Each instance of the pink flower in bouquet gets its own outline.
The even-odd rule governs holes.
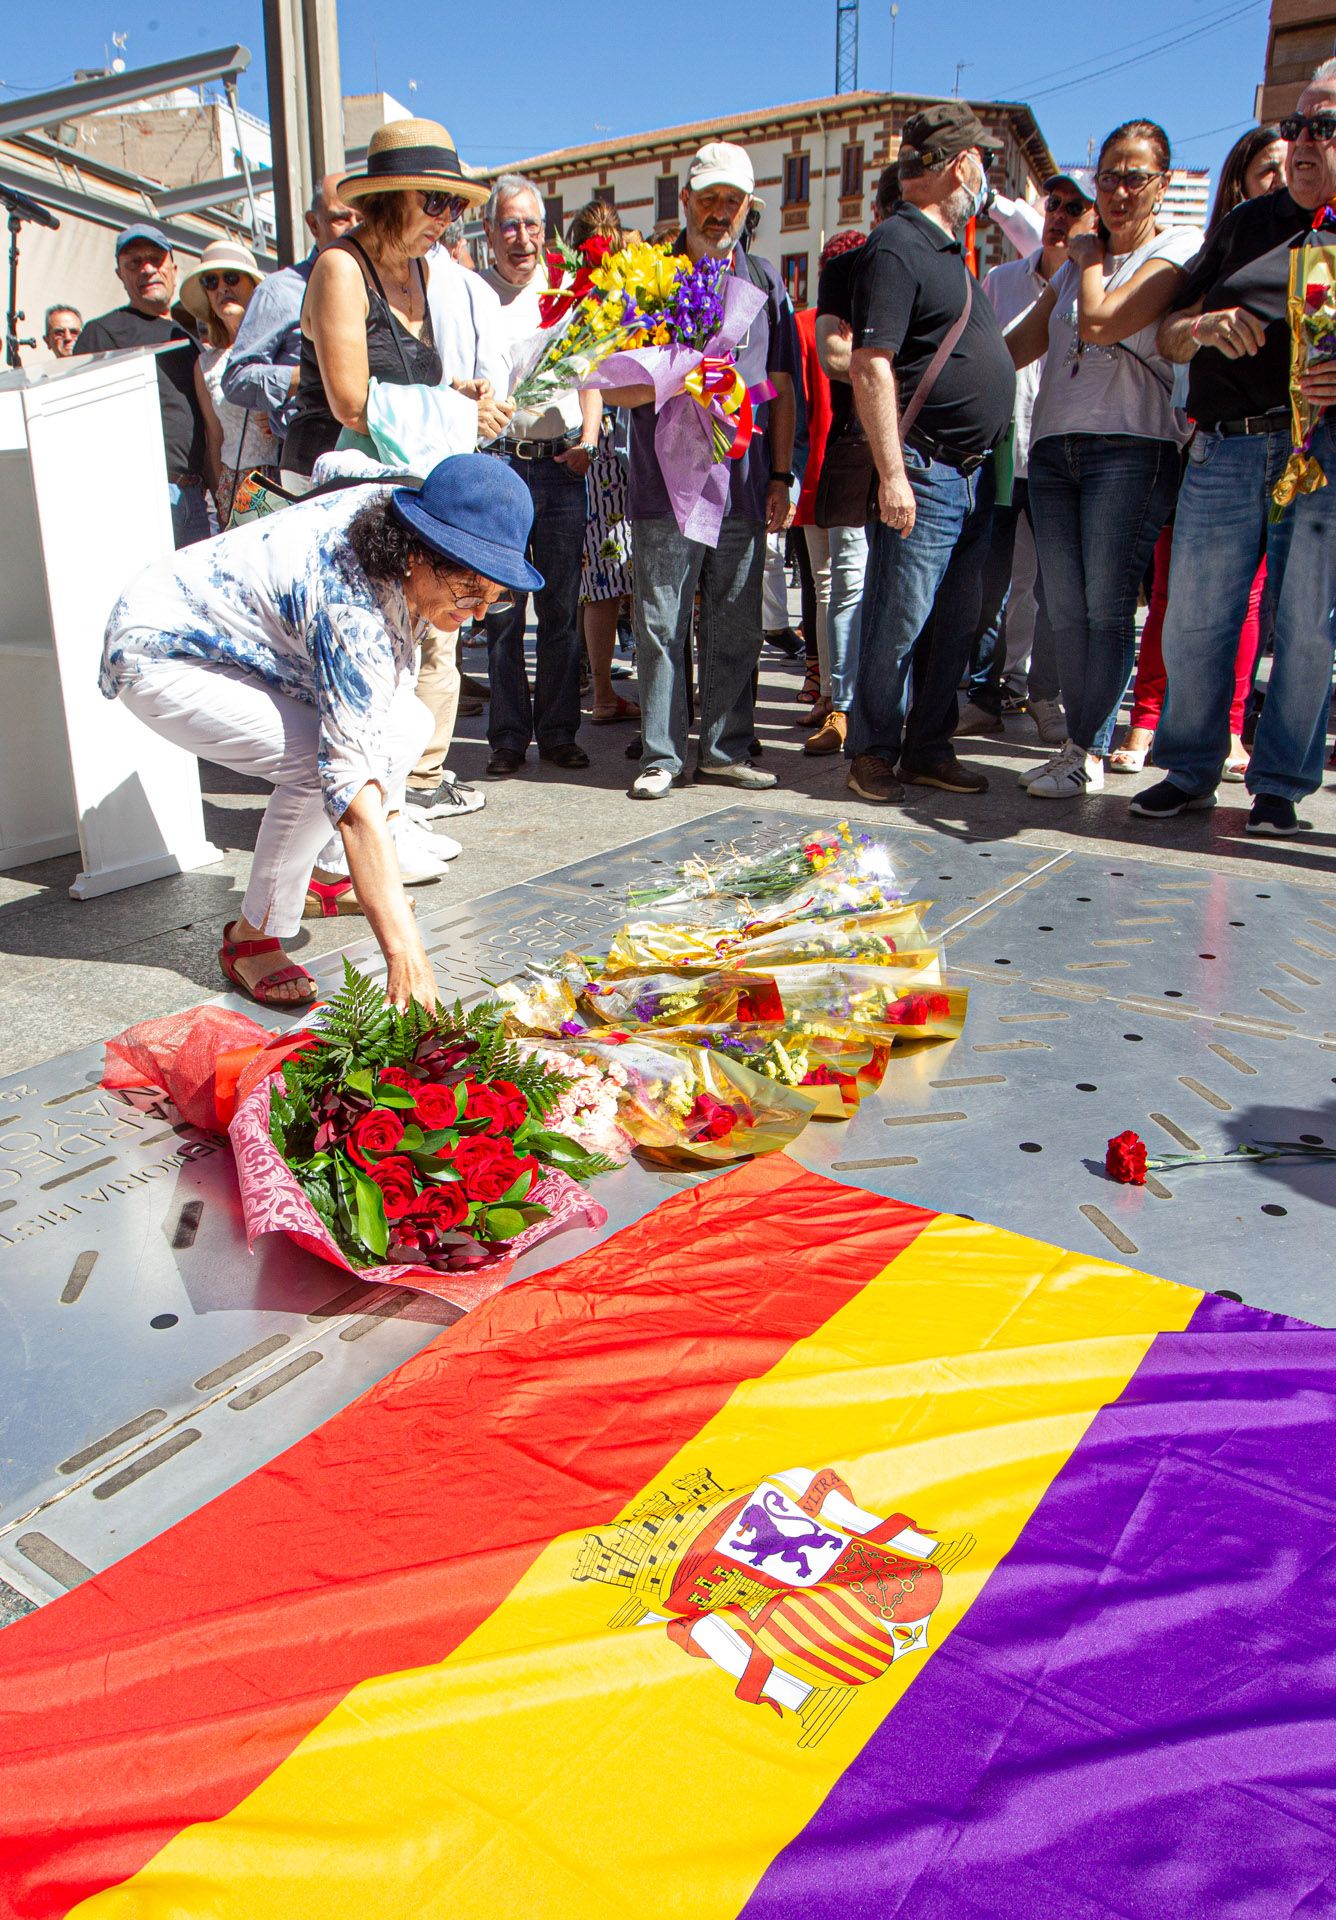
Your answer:
[[[722,1139],[734,1130],[740,1117],[738,1109],[704,1091],[697,1098],[685,1122],[689,1138],[715,1140]]]
[[[471,1122],[484,1117],[487,1123],[484,1132],[492,1136],[514,1133],[528,1117],[528,1103],[520,1089],[508,1080],[496,1080],[485,1084],[470,1081],[467,1086],[467,1103],[464,1117]]]
[[[418,1197],[417,1180],[412,1162],[404,1155],[394,1155],[381,1161],[370,1170],[369,1177],[381,1190],[387,1220],[394,1221],[400,1218],[413,1207]]]
[[[353,1126],[343,1143],[344,1148],[350,1158],[366,1171],[371,1171],[378,1160],[394,1153],[403,1138],[404,1124],[398,1115],[388,1110],[376,1109],[362,1115]]]
[[[452,1127],[456,1119],[456,1096],[453,1088],[435,1082],[413,1088],[416,1098],[413,1114],[419,1125],[428,1131]]]
[[[523,1174],[529,1173],[532,1181],[538,1180],[538,1162],[531,1157],[518,1157],[509,1139],[482,1134],[463,1139],[451,1157],[451,1163],[459,1175],[468,1200],[489,1204],[499,1201]]]

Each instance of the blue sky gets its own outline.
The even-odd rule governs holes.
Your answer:
[[[383,0],[341,0],[340,37],[345,92],[382,88],[449,126],[464,157],[483,165],[568,144],[832,92],[836,0],[733,0],[718,14],[664,8],[652,32],[644,6],[614,7],[605,0],[507,0],[479,30],[479,12],[447,0],[386,6]],[[1055,154],[1072,164],[1113,124],[1130,117],[1152,117],[1165,124],[1180,162],[1214,167],[1252,116],[1254,89],[1263,72],[1268,0],[1124,0],[1105,8],[1032,0],[900,0],[893,48],[896,89],[950,94],[959,61],[962,94],[1029,101]],[[22,32],[6,34],[0,56],[2,98],[64,82],[76,66],[100,65],[116,34],[124,34],[127,64],[140,66],[237,40],[252,49],[252,67],[242,86],[242,104],[266,116],[260,0],[217,0],[206,10],[171,0],[63,0],[59,6],[27,10]],[[862,0],[859,81],[866,87],[891,86],[892,41],[889,0]]]

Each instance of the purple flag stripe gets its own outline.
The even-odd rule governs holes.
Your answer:
[[[1120,1399],[1100,1413],[968,1614],[924,1668],[801,1834],[772,1863],[745,1909],[746,1920],[959,1920],[1026,1915],[1031,1920],[1316,1920],[1336,1907],[1336,1333],[1207,1297],[1184,1332],[1159,1335]]]

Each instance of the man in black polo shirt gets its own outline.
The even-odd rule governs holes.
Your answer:
[[[1290,342],[1286,305],[1290,261],[1321,209],[1336,199],[1336,65],[1336,59],[1320,67],[1281,130],[1288,142],[1283,190],[1243,203],[1226,218],[1193,264],[1158,335],[1159,350],[1172,361],[1189,363],[1188,412],[1198,425],[1177,507],[1163,645],[1168,691],[1152,754],[1169,777],[1131,801],[1131,812],[1149,819],[1169,819],[1190,808],[1211,807],[1230,745],[1229,712],[1237,638],[1259,557],[1267,555],[1267,594],[1275,612],[1273,665],[1245,779],[1253,802],[1246,832],[1287,835],[1298,827],[1295,803],[1321,785],[1336,615],[1336,360],[1304,376],[1305,396],[1326,407],[1311,444],[1329,485],[1295,500],[1271,524],[1272,490],[1291,453],[1289,402]]]
[[[852,761],[847,784],[864,799],[888,804],[903,799],[902,781],[960,791],[982,791],[988,783],[960,766],[950,744],[958,717],[957,687],[977,622],[979,569],[962,550],[956,569],[963,604],[943,611],[931,636],[924,635],[939,588],[968,523],[981,558],[988,516],[974,513],[979,467],[1009,429],[1016,380],[997,320],[969,273],[956,232],[986,204],[990,154],[985,131],[965,102],[946,101],[912,117],[905,125],[898,163],[902,200],[862,249],[854,282],[852,378],[856,403],[879,472],[878,511],[871,530],[857,681],[846,750]],[[900,419],[966,308],[969,314],[906,436]],[[905,721],[908,674],[916,649],[914,708]]]
[[[141,224],[122,231],[116,240],[116,272],[128,295],[128,305],[87,322],[73,348],[75,355],[168,342],[180,343],[157,357],[156,365],[174,540],[178,548],[210,536],[206,502],[206,434],[195,386],[195,369],[199,351],[198,343],[170,317],[177,281],[176,265],[168,238],[156,227]]]

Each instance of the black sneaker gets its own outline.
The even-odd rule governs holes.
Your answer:
[[[1189,795],[1167,778],[1133,798],[1129,803],[1129,813],[1153,820],[1167,820],[1177,816],[1186,810],[1205,810],[1216,806],[1216,794],[1212,792],[1196,795]]]
[[[446,772],[435,789],[406,788],[406,801],[412,817],[422,821],[455,818],[481,810],[486,804],[485,795],[477,788],[457,780],[453,774]]]
[[[1246,833],[1254,835],[1289,836],[1307,827],[1308,823],[1298,821],[1294,802],[1275,796],[1263,794],[1254,797],[1251,812],[1244,829]]]
[[[764,635],[764,644],[789,658],[796,658],[806,653],[803,639],[791,626],[780,629],[766,631]]]

